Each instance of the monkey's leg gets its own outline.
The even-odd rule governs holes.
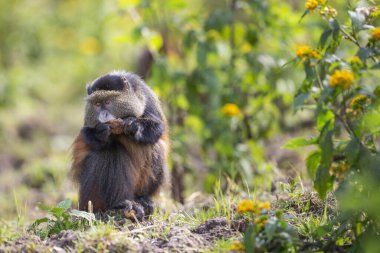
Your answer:
[[[99,180],[96,173],[93,165],[88,156],[83,165],[83,168],[80,175],[79,203],[79,209],[88,211],[88,202],[91,201],[93,206],[93,211],[96,212],[105,210],[106,206],[104,201],[101,197],[99,185]]]
[[[153,213],[154,209],[154,204],[150,197],[146,196],[141,196],[143,197],[137,197],[137,201],[140,203],[144,210],[145,215],[151,215]]]
[[[145,215],[149,215],[153,213],[154,209],[154,204],[152,200],[151,201],[151,196],[155,195],[158,191],[161,186],[162,186],[166,176],[166,167],[162,145],[159,141],[154,147],[151,163],[151,168],[153,171],[153,176],[149,178],[149,179],[144,191],[140,196],[136,196],[136,200],[144,207]]]

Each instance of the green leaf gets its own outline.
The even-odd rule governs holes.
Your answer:
[[[306,74],[306,80],[314,80],[315,76],[314,70],[313,69],[308,61],[305,61],[304,64],[304,70]]]
[[[317,169],[320,163],[321,159],[321,151],[317,150],[319,151],[312,152],[311,155],[310,153],[306,160],[306,164],[307,166],[308,172],[311,178],[314,180],[316,176]]]
[[[197,36],[195,31],[193,30],[188,31],[185,35],[183,40],[183,44],[185,48],[190,48],[195,44],[197,40]]]
[[[95,220],[95,215],[92,213],[87,212],[78,210],[72,210],[70,213],[70,215],[78,217],[83,218],[90,222]]]
[[[374,95],[378,98],[380,98],[380,86],[377,86],[374,90]]]
[[[304,17],[311,12],[309,10],[305,10],[305,11],[301,17],[299,21],[300,23]]]
[[[204,66],[206,65],[207,57],[207,47],[205,43],[201,42],[202,43],[198,43],[197,52],[197,62],[199,66]]]
[[[333,138],[333,129],[332,131],[333,123],[329,120],[325,125],[323,129],[320,137],[319,144],[321,152],[321,159],[320,164],[328,168],[330,167],[332,161],[334,149],[332,136]]]
[[[294,111],[296,111],[302,107],[305,103],[305,101],[309,98],[310,94],[311,93],[301,93],[297,95],[294,100]]]
[[[265,226],[265,232],[267,236],[269,242],[270,241],[273,239],[273,238],[275,234],[277,227],[276,220],[270,219]]]
[[[258,31],[257,33],[256,29],[250,28],[246,33],[245,37],[248,42],[249,43],[253,46],[255,46],[258,42],[259,40],[258,35]]]
[[[70,208],[71,208],[72,204],[72,201],[70,199],[66,199],[62,201],[57,204],[58,209],[59,208],[62,208],[66,210]]]
[[[307,146],[315,144],[317,144],[317,139],[315,138],[306,139],[303,137],[300,137],[293,139],[287,142],[282,148],[287,149],[295,149],[301,147]]]
[[[204,28],[207,31],[214,29],[220,32],[222,31],[222,29],[230,23],[232,19],[232,15],[230,11],[220,10],[222,9],[217,9],[209,16],[205,23]]]
[[[321,36],[319,41],[319,45],[322,49],[325,48],[326,44],[327,41],[332,34],[333,32],[334,31],[330,29],[325,31],[324,31]]]
[[[330,27],[331,27],[333,32],[333,36],[334,40],[338,39],[340,32],[340,25],[336,19],[331,19],[330,23],[329,21]]]
[[[361,50],[360,48],[356,54],[361,60],[361,61],[365,62],[371,55],[372,49],[368,48],[361,48]]]
[[[372,69],[380,69],[380,63],[377,63],[373,65],[369,68]],[[378,87],[379,87],[379,86],[378,85]]]
[[[355,138],[353,138],[348,144],[346,147],[345,152],[346,158],[349,164],[351,165],[355,164],[359,155],[361,148],[359,141]]]
[[[50,209],[49,212],[57,218],[62,218],[64,213],[65,213],[66,209],[57,207],[54,207]]]
[[[47,206],[40,202],[38,204],[37,202],[37,207],[41,210],[45,211],[49,211],[50,209],[51,208]]]
[[[32,225],[31,224],[32,229],[36,229],[40,224],[48,222],[50,220],[46,217],[42,218],[41,218],[34,221]]]
[[[331,175],[330,176],[329,171],[327,167],[320,165],[317,170],[316,177],[314,181],[314,186],[317,191],[319,195],[322,200],[325,200],[328,191],[332,189],[333,183],[333,179]]]
[[[334,113],[330,110],[321,110],[318,112],[317,119],[317,129],[321,131],[326,125],[327,123],[330,125],[330,123],[332,123],[331,125],[335,124],[334,123],[334,117],[335,119]]]

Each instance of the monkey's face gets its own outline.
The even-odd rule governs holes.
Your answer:
[[[109,90],[98,90],[87,96],[86,101],[85,126],[94,127],[98,123],[105,123],[115,119],[121,118],[122,119],[129,117],[141,117],[144,111],[145,105],[145,98],[135,91],[133,90],[125,89],[121,91]]]

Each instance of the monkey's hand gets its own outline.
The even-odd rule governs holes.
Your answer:
[[[123,133],[124,131],[124,121],[121,119],[117,119],[113,120],[106,123],[110,126],[111,132],[112,134],[119,135]]]
[[[161,136],[164,131],[164,125],[162,121],[157,118],[151,117],[141,118],[129,117],[124,120],[124,133],[132,139],[137,142],[147,144],[153,144],[157,142]]]
[[[102,123],[98,123],[95,127],[95,131],[94,132],[95,138],[101,142],[107,142],[108,139],[111,133],[111,131],[110,127],[106,124]]]
[[[131,135],[131,136],[135,135],[138,132],[139,128],[139,124],[138,126],[137,118],[133,117],[129,117],[123,120],[124,127],[124,133],[127,135]]]
[[[111,131],[110,127],[106,124],[102,123],[98,123],[94,128],[88,127],[83,127],[81,131],[82,134],[84,138],[85,143],[89,145],[91,147],[95,149],[101,148],[108,142]]]

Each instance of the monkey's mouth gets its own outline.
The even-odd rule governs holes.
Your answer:
[[[111,114],[111,113],[105,110],[102,110],[99,115],[98,118],[99,122],[104,123],[108,122],[115,119],[117,118]]]

